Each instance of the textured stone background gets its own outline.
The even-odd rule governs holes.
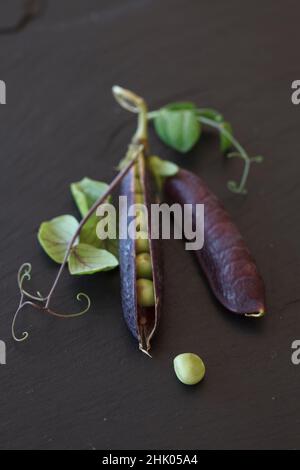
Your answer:
[[[300,142],[299,138],[300,108],[291,104],[291,82],[299,78],[299,2],[262,0],[217,2],[190,0],[70,0],[48,1],[40,17],[18,32],[11,31],[21,15],[22,1],[2,0],[0,6],[0,76],[7,84],[7,105],[0,107],[1,215],[0,228],[1,263],[0,338],[7,342],[7,366],[0,366],[0,448],[61,449],[299,448],[300,402],[300,368],[291,365],[291,342],[300,337],[299,252],[300,225],[299,204]],[[72,300],[78,291],[86,291],[94,301],[90,313],[81,319],[66,321],[50,318],[31,310],[24,311],[18,323],[19,331],[28,328],[31,337],[26,343],[16,344],[10,337],[11,320],[18,301],[15,273],[22,262],[31,261],[34,268],[33,286],[46,292],[57,268],[42,252],[36,240],[36,232],[40,222],[65,213],[77,214],[68,189],[69,183],[88,176],[108,181],[114,176],[114,166],[123,155],[135,124],[133,116],[121,110],[111,96],[111,86],[116,83],[129,87],[147,98],[151,110],[172,100],[192,100],[200,105],[218,108],[233,124],[236,134],[251,153],[265,155],[265,163],[252,168],[248,197],[237,197],[226,190],[226,180],[240,176],[240,161],[226,161],[218,152],[218,141],[213,132],[207,132],[192,153],[182,157],[167,149],[151,134],[154,152],[202,175],[231,212],[257,260],[267,285],[268,315],[260,321],[238,319],[226,311],[213,299],[193,257],[185,253],[179,241],[164,242],[166,302],[159,332],[153,344],[153,361],[139,353],[123,322],[120,303],[118,272],[76,280],[65,277],[60,286],[56,300],[58,307],[74,307]],[[207,365],[207,378],[199,387],[187,388],[178,383],[172,371],[172,358],[178,353],[189,350],[200,353]]]

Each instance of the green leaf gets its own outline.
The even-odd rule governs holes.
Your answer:
[[[196,116],[196,112],[190,109],[186,110],[180,110],[174,111],[167,108],[162,108],[155,117],[154,122],[156,132],[164,143],[178,151],[184,153],[188,152],[196,143],[199,139],[201,134],[201,126]]]
[[[108,238],[102,239],[99,238],[96,230],[98,224],[102,218],[98,216],[94,213],[83,226],[80,235],[80,243],[91,245],[97,248],[101,248],[107,250],[117,257],[118,257],[118,238],[112,239]],[[117,220],[112,219],[109,214],[104,216],[108,221],[109,226],[114,226],[111,224],[117,224]],[[116,234],[117,236],[117,227],[115,227]]]
[[[98,237],[96,231],[96,226],[100,219],[100,217],[96,216],[96,213],[93,213],[87,221],[83,226],[80,233],[80,243],[89,244],[87,245],[92,245],[97,248],[101,248],[102,247],[102,243],[100,239]]]
[[[232,140],[229,138],[233,136],[233,132],[231,124],[227,122],[223,122],[220,126],[220,148],[223,153],[226,153],[232,146]]]
[[[153,156],[149,157],[150,170],[154,175],[162,177],[166,177],[173,176],[178,173],[179,169],[179,167],[175,164],[169,161],[160,159],[158,156]]]
[[[92,205],[107,191],[108,185],[105,183],[93,180],[85,176],[81,181],[71,184],[71,191],[81,215],[84,217]],[[118,253],[118,240],[112,240],[108,239],[104,240],[100,240],[97,235],[96,230],[97,223],[99,222],[100,218],[94,213],[83,226],[80,235],[80,243],[91,245],[97,248],[101,248],[106,249],[114,254],[114,255]],[[112,200],[110,196],[107,200],[108,201]]]
[[[175,103],[171,103],[164,107],[164,108],[169,110],[172,111],[194,110],[198,109],[197,108],[195,104],[191,102],[173,102]]]
[[[101,239],[102,244],[102,248],[103,248],[109,251],[118,258],[119,254],[119,250],[118,223],[119,218],[118,217],[118,211],[116,210],[115,212],[105,211],[104,217],[100,219],[102,226],[102,230],[105,226],[105,233],[107,237]],[[104,227],[103,226],[104,222]]]
[[[156,156],[152,156],[148,158],[150,170],[154,177],[156,184],[158,190],[161,191],[163,186],[164,180],[167,177],[173,176],[178,173],[179,167],[175,164],[169,161],[163,160]]]
[[[223,122],[224,120],[224,119],[221,113],[218,112],[218,111],[211,108],[202,108],[197,110],[197,116],[199,116],[207,118],[212,120],[216,122]]]
[[[75,275],[93,274],[97,272],[111,270],[118,266],[118,261],[115,256],[107,251],[102,249],[98,249],[89,245],[84,244],[80,243],[73,249],[70,255],[68,264],[69,268],[70,274]]]
[[[52,260],[60,264],[63,262],[67,248],[79,225],[78,221],[72,215],[63,215],[46,222],[43,222],[40,227],[38,233],[38,240],[44,250]],[[78,238],[74,243],[78,243]]]
[[[118,238],[113,239],[109,239],[109,238],[107,239],[102,241],[104,248],[116,257],[117,261],[119,258],[119,242]]]
[[[88,211],[97,200],[106,192],[109,186],[105,183],[101,182],[85,177],[81,181],[73,183],[70,185],[72,195],[81,214],[83,218]]]

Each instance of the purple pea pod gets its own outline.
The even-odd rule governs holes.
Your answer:
[[[169,203],[190,204],[194,206],[192,215],[194,225],[196,215],[195,204],[204,204],[204,245],[202,249],[194,252],[207,278],[211,288],[216,297],[226,308],[235,313],[252,317],[262,317],[265,313],[265,292],[264,283],[259,273],[255,262],[241,234],[222,204],[208,188],[202,179],[187,170],[180,170],[176,175],[165,180],[164,189],[165,198]]]
[[[128,208],[135,203],[144,203],[148,210],[147,240],[135,240],[129,236],[119,240],[119,254],[121,285],[121,294],[124,317],[128,327],[134,337],[138,340],[140,349],[147,354],[151,347],[151,340],[157,328],[162,306],[162,273],[159,240],[151,240],[150,236],[151,230],[151,203],[156,203],[154,185],[152,176],[146,166],[143,153],[135,164],[124,178],[120,186],[120,196],[126,196]],[[126,212],[120,212],[120,232],[127,233],[129,224],[135,220],[135,216],[129,217]]]

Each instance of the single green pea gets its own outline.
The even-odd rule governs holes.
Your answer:
[[[136,272],[137,278],[141,278],[152,279],[152,265],[151,258],[149,253],[141,253],[136,256]]]
[[[135,203],[138,204],[144,204],[145,201],[144,196],[145,195],[141,194],[137,193],[139,194],[135,194]]]
[[[149,241],[147,232],[143,231],[139,231],[141,232],[137,232],[136,245],[136,253],[138,254],[142,253],[149,252]]]
[[[205,366],[201,358],[197,355],[193,353],[182,353],[175,357],[174,362],[174,367],[175,373],[178,379],[183,383],[187,385],[193,385],[198,383],[204,378],[205,374]]]
[[[142,185],[140,179],[141,178],[135,177],[135,193],[143,193],[143,190]]]
[[[138,305],[141,307],[151,307],[155,305],[155,299],[153,282],[148,279],[139,279],[136,281],[137,291],[137,297]]]

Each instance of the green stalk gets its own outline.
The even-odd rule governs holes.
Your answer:
[[[146,148],[148,144],[148,109],[145,100],[131,91],[123,88],[119,86],[114,86],[112,89],[115,98],[123,108],[131,112],[138,114],[138,125],[137,130],[133,138],[132,143],[135,144],[143,144]]]
[[[243,172],[242,177],[238,185],[234,182],[229,182],[228,186],[231,191],[242,194],[247,194],[246,184],[248,177],[252,160],[244,148],[231,133],[228,132],[221,123],[218,123],[206,117],[198,116],[198,119],[202,124],[207,125],[216,129],[226,137],[231,143],[237,152],[227,154],[228,158],[238,157],[244,159],[244,168]]]

